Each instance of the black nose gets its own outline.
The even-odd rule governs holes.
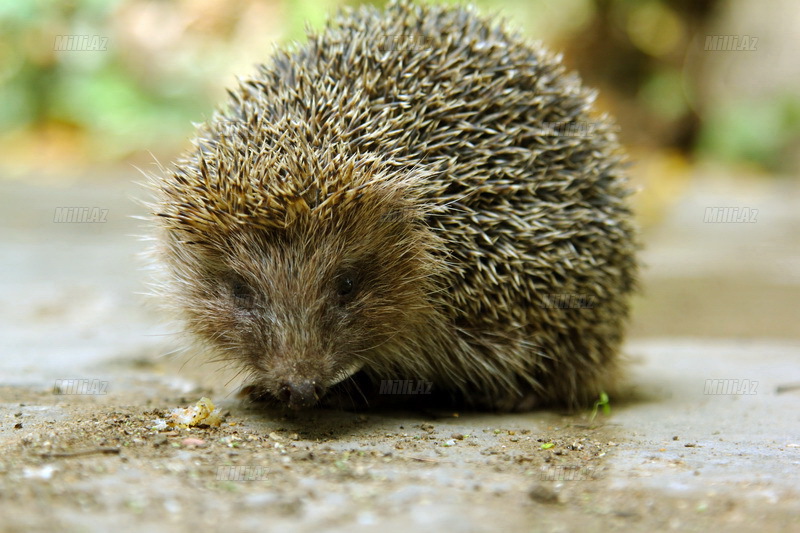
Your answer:
[[[279,399],[284,402],[292,409],[300,409],[310,407],[317,403],[322,395],[322,387],[314,381],[307,380],[292,382],[285,382],[281,384],[278,395]]]

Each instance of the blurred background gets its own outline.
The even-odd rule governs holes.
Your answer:
[[[66,0],[0,0],[0,155],[4,177],[20,176],[34,170],[63,175],[65,168],[75,172],[90,166],[147,162],[153,156],[169,158],[186,146],[194,122],[203,121],[224,95],[224,88],[235,84],[235,76],[252,73],[254,64],[268,59],[272,45],[304,39],[304,27],[321,28],[327,14],[343,4],[359,4],[351,0]],[[789,0],[775,0],[756,4],[746,1],[687,0],[477,0],[480,10],[505,17],[528,36],[564,53],[565,64],[579,72],[587,84],[600,90],[600,107],[616,116],[621,126],[621,137],[640,161],[657,166],[650,174],[680,173],[687,162],[712,161],[771,174],[793,174],[800,165],[800,63],[796,56],[800,6]],[[71,36],[84,41],[65,47],[58,37]],[[717,38],[734,36],[733,44]]]

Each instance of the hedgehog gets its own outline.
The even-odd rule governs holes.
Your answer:
[[[275,50],[270,60],[228,92],[227,101],[198,129],[190,150],[151,181],[155,197],[149,205],[155,221],[156,298],[177,314],[191,340],[242,371],[251,392],[294,410],[344,401],[365,404],[390,396],[402,405],[414,391],[465,408],[495,411],[523,411],[547,406],[580,407],[613,388],[620,375],[619,353],[637,275],[636,240],[625,161],[611,118],[592,109],[596,95],[537,42],[528,42],[495,17],[482,17],[474,8],[425,6],[402,0],[381,8],[340,9],[319,33],[309,30],[307,42]]]

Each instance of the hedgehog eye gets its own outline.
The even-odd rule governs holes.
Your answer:
[[[335,288],[337,296],[343,301],[349,301],[355,293],[356,285],[355,276],[351,273],[347,273],[338,277],[335,282]]]
[[[250,286],[240,277],[236,276],[229,279],[229,288],[233,299],[237,306],[244,308],[252,307],[254,298],[254,294]]]

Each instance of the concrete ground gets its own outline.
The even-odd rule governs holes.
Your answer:
[[[236,384],[197,357],[164,357],[175,345],[174,332],[141,304],[144,277],[135,254],[145,246],[130,235],[145,232],[128,215],[142,212],[130,199],[141,194],[125,177],[87,184],[37,186],[35,181],[0,181],[0,441],[0,531],[260,531],[572,531],[577,530],[800,531],[800,280],[800,186],[787,180],[751,181],[710,176],[695,181],[661,223],[646,232],[644,291],[638,299],[626,352],[630,360],[629,394],[613,400],[610,416],[553,412],[501,415],[443,412],[316,412],[288,415],[247,405],[235,397]],[[192,405],[204,395],[220,405],[227,421],[220,427],[156,431],[152,422],[174,408]],[[105,223],[69,224],[52,222],[57,207],[95,207],[108,210]],[[738,207],[759,209],[754,223],[703,223],[706,207]],[[62,380],[62,394],[54,394],[55,380],[88,379],[90,394],[74,394]]]

